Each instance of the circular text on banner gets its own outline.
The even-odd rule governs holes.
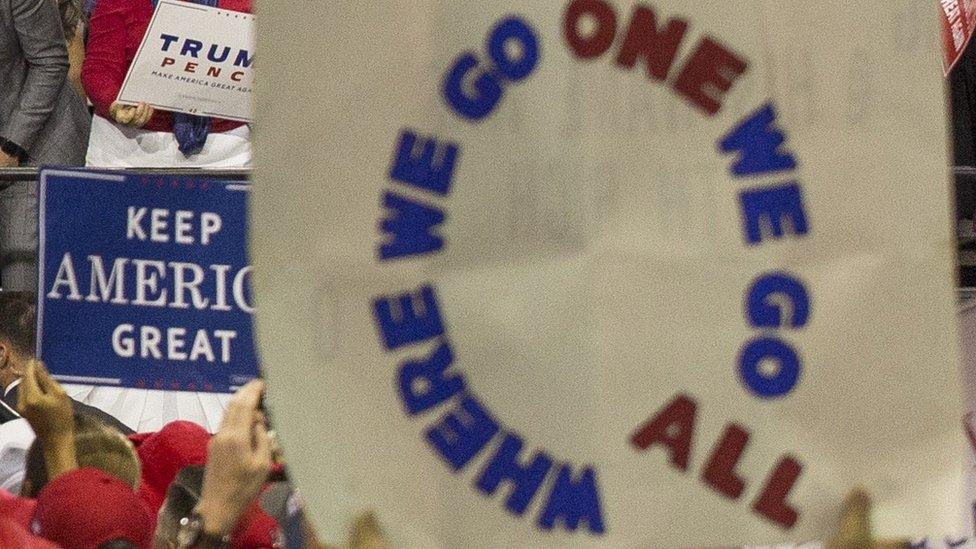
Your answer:
[[[397,547],[537,547],[724,546],[826,538],[846,491],[863,484],[885,510],[876,527],[885,535],[955,531],[952,486],[960,443],[943,102],[936,41],[916,40],[904,20],[935,36],[938,14],[911,4],[789,6],[754,0],[730,10],[725,2],[570,0],[544,2],[423,0],[391,6],[279,2],[262,14],[257,161],[253,226],[258,338],[269,376],[269,398],[299,487],[323,536],[337,542],[357,509],[373,508]]]

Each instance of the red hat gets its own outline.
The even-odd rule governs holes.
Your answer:
[[[12,520],[8,517],[0,515],[0,547],[9,548],[38,549],[58,549],[58,546],[42,538],[30,534],[26,528]]]
[[[0,489],[0,516],[9,519],[23,527],[28,528],[36,505],[36,501],[32,499],[18,497],[4,490]],[[1,548],[6,546],[0,545]]]
[[[236,549],[271,549],[280,546],[281,531],[277,521],[261,509],[256,499],[245,511],[232,534],[230,545]]]
[[[39,493],[31,527],[35,533],[66,547],[81,549],[95,549],[103,543],[118,539],[124,539],[140,547],[148,548],[152,546],[152,523],[149,513],[140,499],[126,483],[95,468],[87,467],[66,473],[49,482]]]
[[[175,421],[166,425],[157,433],[133,435],[129,437],[137,447],[137,454],[141,463],[141,479],[138,489],[138,495],[147,505],[154,517],[162,506],[167,489],[181,469],[189,465],[202,465],[206,463],[207,451],[210,435],[203,427],[189,421]]]

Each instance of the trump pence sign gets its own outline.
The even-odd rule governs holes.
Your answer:
[[[159,0],[152,18],[118,95],[118,101],[127,104],[145,103],[164,110],[243,121],[251,121],[254,49],[254,15],[175,0]]]
[[[271,398],[295,475],[323,533],[341,532],[341,520],[361,507],[374,507],[401,547],[666,547],[822,539],[829,534],[845,491],[864,484],[879,502],[878,530],[887,535],[952,531],[961,445],[945,125],[934,10],[916,2],[816,3],[569,0],[545,2],[431,0],[397,4],[274,3],[262,14],[271,29],[302,28],[306,21],[336,20],[327,33],[266,34],[262,81],[279,83],[264,99],[254,223],[259,332],[269,367]],[[312,66],[292,54],[311,46],[323,56]],[[300,96],[311,81],[319,92],[312,102]],[[900,34],[922,24],[924,40]]]

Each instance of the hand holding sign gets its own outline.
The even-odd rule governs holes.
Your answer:
[[[908,541],[894,540],[876,540],[872,532],[870,512],[871,512],[871,503],[868,494],[859,489],[851,492],[845,500],[838,530],[826,545],[826,549],[906,549],[912,546]]]
[[[140,128],[148,122],[155,112],[153,108],[145,103],[140,103],[137,105],[127,105],[117,102],[112,104],[109,110],[109,114],[117,123],[135,128]]]
[[[249,14],[172,0],[160,0],[134,60],[129,68],[116,101],[131,105],[144,102],[157,108],[197,115],[244,121],[250,121],[254,52],[253,39],[254,17]]]

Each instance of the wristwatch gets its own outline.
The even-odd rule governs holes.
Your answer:
[[[17,144],[2,137],[0,137],[0,151],[9,156],[17,158],[21,163],[26,162],[28,156],[26,150],[25,150]]]
[[[228,534],[220,536],[204,531],[204,526],[202,518],[198,513],[194,512],[189,516],[181,519],[179,525],[179,529],[177,533],[177,546],[181,549],[224,549],[229,547],[230,535]]]

